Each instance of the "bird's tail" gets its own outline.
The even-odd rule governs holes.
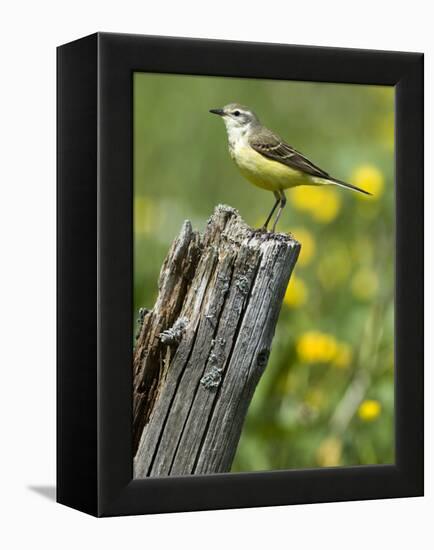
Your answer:
[[[332,178],[331,178],[327,180],[327,182],[333,184],[346,188],[362,193],[367,195],[372,196],[372,193],[353,185],[343,181]]]

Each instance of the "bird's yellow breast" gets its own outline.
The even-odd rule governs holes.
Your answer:
[[[244,177],[257,186],[270,191],[277,191],[300,185],[313,183],[308,176],[279,162],[267,158],[257,152],[247,144],[242,144],[230,149],[230,153],[237,166]]]

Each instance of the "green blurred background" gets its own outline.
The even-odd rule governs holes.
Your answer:
[[[260,227],[275,200],[272,194],[247,184],[228,155],[224,123],[207,111],[235,101],[252,107],[263,123],[281,135],[286,141],[334,176],[374,192],[372,199],[337,187],[318,188],[300,187],[287,192],[288,203],[277,229],[294,234],[303,247],[281,309],[269,363],[255,393],[242,434],[232,471],[242,471],[390,463],[394,461],[394,88],[388,87],[135,73],[134,82],[134,315],[137,320],[139,307],[152,308],[156,298],[159,269],[171,243],[186,218],[191,220],[194,228],[202,231],[216,204],[223,203],[236,207],[249,225]]]

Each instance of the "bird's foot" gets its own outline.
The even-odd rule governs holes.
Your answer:
[[[254,230],[255,233],[267,233],[269,232],[267,226],[263,225],[265,226],[261,226],[261,227]]]

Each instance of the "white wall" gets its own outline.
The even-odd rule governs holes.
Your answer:
[[[416,547],[428,548],[433,541],[432,421],[433,379],[429,366],[433,364],[433,352],[427,348],[427,451],[427,498],[319,505],[97,520],[53,503],[29,487],[53,486],[55,475],[55,46],[98,30],[109,31],[351,47],[421,51],[426,52],[427,190],[427,243],[433,239],[433,200],[432,163],[432,57],[434,52],[429,2],[418,0],[406,3],[365,0],[356,3],[336,0],[292,2],[285,0],[239,2],[224,0],[214,2],[183,0],[177,2],[131,1],[87,1],[51,2],[41,0],[4,3],[1,16],[0,113],[1,154],[0,169],[1,266],[0,270],[1,354],[0,414],[2,451],[0,496],[1,518],[0,540],[10,539],[2,548],[88,548],[98,543],[109,549],[135,544],[149,548],[153,544],[183,548],[269,548],[273,545],[291,548],[376,549],[390,547],[407,547],[418,540]],[[427,279],[433,280],[432,256],[427,257]],[[432,284],[426,310],[434,310]],[[428,332],[432,332],[433,313],[427,315]]]

